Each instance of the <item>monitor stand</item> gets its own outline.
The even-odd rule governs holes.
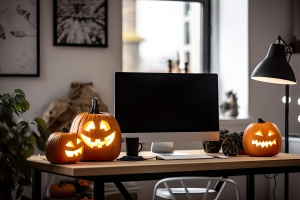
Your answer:
[[[151,147],[151,151],[152,153],[165,154],[173,154],[174,152],[174,146],[173,142],[152,142]]]

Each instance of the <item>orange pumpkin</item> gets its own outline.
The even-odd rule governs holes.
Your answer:
[[[62,128],[60,132],[55,132],[50,135],[46,142],[45,153],[47,160],[52,163],[75,163],[80,160],[83,154],[83,147],[84,149],[83,143],[80,137],[75,133],[69,132],[66,128]]]
[[[280,152],[282,143],[282,140],[280,132],[276,125],[271,122],[266,122],[259,118],[257,123],[253,123],[249,125],[248,125],[244,132],[243,139],[243,143],[244,149],[247,154],[251,156],[272,156],[276,155]]]
[[[68,198],[75,197],[76,195],[76,189],[74,185],[69,183],[58,184],[54,183],[49,188],[50,197],[57,198]]]
[[[108,161],[116,159],[119,155],[121,150],[121,143],[122,141],[120,128],[117,121],[111,114],[104,112],[99,112],[97,98],[95,97],[92,101],[92,107],[90,113],[86,112],[80,113],[73,121],[71,127],[71,131],[79,134],[83,141],[85,150],[83,155],[82,160],[97,161]]]

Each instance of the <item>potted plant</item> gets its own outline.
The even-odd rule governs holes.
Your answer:
[[[29,110],[30,106],[25,97],[25,93],[19,89],[15,89],[13,93],[0,94],[0,138],[1,136],[0,145],[0,199],[12,199],[12,192],[15,192],[15,197],[16,199],[20,198],[22,193],[23,193],[24,187],[31,187],[31,168],[27,159],[29,157],[34,154],[36,146],[39,150],[44,151],[45,145],[48,135],[45,122],[42,118],[36,118],[25,121],[20,117],[23,113]]]
[[[226,93],[226,99],[225,101],[221,103],[220,108],[221,112],[224,116],[237,117],[239,113],[238,109],[239,107],[237,101],[238,101],[237,94],[235,93],[231,90]]]

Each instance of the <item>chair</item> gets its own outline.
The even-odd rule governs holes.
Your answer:
[[[199,196],[201,195],[203,200],[213,197],[213,199],[217,200],[220,196],[224,189],[227,184],[233,186],[236,195],[236,199],[240,200],[239,189],[235,181],[227,178],[213,177],[175,177],[171,178],[166,178],[161,180],[157,182],[154,188],[153,197],[152,199],[154,200],[158,197],[166,199],[176,200],[181,198],[176,198],[176,196],[180,195],[182,199],[193,200],[193,196],[197,195]],[[207,181],[206,187],[188,187],[191,183],[195,185],[197,182],[199,185],[199,181]],[[214,189],[218,183],[222,183],[219,190]],[[214,187],[211,186],[212,181],[216,183]],[[172,185],[176,184],[178,185],[172,187]]]

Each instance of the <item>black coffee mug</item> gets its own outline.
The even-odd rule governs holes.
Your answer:
[[[126,155],[129,156],[138,156],[138,153],[142,150],[142,146],[143,147],[141,143],[139,143],[139,138],[137,137],[126,137]]]

